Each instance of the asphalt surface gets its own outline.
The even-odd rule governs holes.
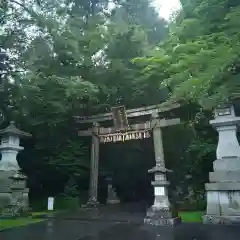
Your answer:
[[[43,222],[0,232],[0,239],[3,240],[136,240],[217,240],[240,240],[240,226],[211,225],[195,224],[184,224],[184,223],[173,228],[163,227],[154,227],[143,225],[143,218],[145,214],[145,209],[131,205],[125,206],[106,207],[98,210],[88,210],[65,214]]]

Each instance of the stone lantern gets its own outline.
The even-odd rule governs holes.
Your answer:
[[[21,174],[17,159],[18,152],[24,149],[24,148],[20,146],[20,138],[25,137],[31,137],[31,134],[22,131],[16,128],[16,127],[12,121],[9,126],[2,130],[0,130],[0,135],[2,136],[1,141],[0,150],[2,157],[0,163],[0,207],[4,207],[4,206],[13,204],[19,201],[24,202],[24,206],[28,204],[28,190],[26,187],[26,177]]]
[[[181,220],[173,210],[170,203],[168,196],[168,189],[169,183],[166,178],[166,173],[169,172],[173,172],[170,170],[166,169],[164,165],[160,163],[157,163],[153,168],[148,171],[149,173],[153,173],[154,175],[154,181],[152,181],[152,185],[154,188],[154,203],[150,208],[147,213],[147,215],[144,220],[144,222],[151,225],[160,226],[173,226],[178,224],[182,221]]]
[[[233,105],[225,105],[215,110],[215,119],[210,121],[210,123],[218,132],[218,144],[216,152],[216,158],[218,159],[213,162],[213,172],[210,172],[209,177],[210,183],[206,183],[205,186],[207,197],[207,214],[203,218],[203,223],[233,223],[237,222],[240,223],[240,148],[237,136],[237,129],[240,123],[240,117],[236,117]]]

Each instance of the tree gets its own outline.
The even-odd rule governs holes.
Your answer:
[[[141,57],[148,56],[151,51],[157,42],[166,38],[168,29],[165,21],[159,17],[155,9],[151,6],[150,1],[146,0],[137,1],[129,0],[127,1],[119,1],[119,3],[113,11],[108,24],[108,39],[104,53],[105,53],[105,63],[107,67],[105,70],[100,87],[99,101],[101,102],[105,101],[105,105],[100,109],[108,108],[112,105],[123,104],[130,108],[142,105],[152,104],[158,102],[163,99],[162,93],[160,94],[156,87],[147,84],[143,85],[137,81],[139,68],[131,62],[134,57]],[[144,93],[144,91],[154,95],[150,100]]]
[[[183,10],[176,18],[176,22],[172,24],[170,37],[161,45],[153,57],[148,59],[146,65],[146,59],[141,59],[137,61],[145,64],[142,72],[145,73],[146,79],[154,75],[159,77],[159,87],[164,86],[170,87],[172,91],[172,99],[186,101],[192,101],[198,103],[205,108],[211,109],[220,103],[230,99],[239,97],[238,64],[239,54],[239,48],[238,23],[239,5],[234,1],[221,0],[223,1],[208,0],[210,1],[182,1],[183,5]],[[165,79],[156,72],[161,66],[167,66],[165,70]]]
[[[144,30],[147,36],[148,42],[152,45],[154,45],[166,38],[168,31],[167,23],[158,13],[155,8],[151,5],[152,1],[148,0],[138,0],[140,1],[132,0],[128,0],[124,1],[120,1],[120,3],[114,11],[111,18],[114,23],[120,24],[122,29],[134,26],[138,26]]]

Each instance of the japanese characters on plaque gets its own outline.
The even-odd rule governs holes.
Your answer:
[[[122,142],[130,140],[142,139],[151,138],[150,131],[146,130],[141,130],[143,131],[133,131],[121,133],[116,133],[103,135],[99,135],[101,144],[102,143],[117,142]]]
[[[125,107],[123,106],[120,106],[116,107],[112,107],[112,113],[114,125],[116,129],[124,129],[128,128],[128,122],[127,115],[125,109]]]

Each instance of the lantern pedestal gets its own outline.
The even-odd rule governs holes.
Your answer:
[[[219,132],[218,144],[216,154],[217,160],[213,162],[213,172],[210,172],[209,177],[209,183],[205,184],[207,199],[207,212],[203,219],[203,223],[222,224],[231,224],[240,223],[240,148],[237,136],[237,129],[240,123],[240,117],[236,117],[233,106],[227,105],[215,110],[215,119],[210,121],[210,124]]]
[[[2,217],[10,217],[19,216],[25,214],[27,214],[29,209],[28,206],[28,193],[29,191],[27,187],[26,189],[26,177],[20,173],[18,173],[11,175],[9,178],[9,183],[5,191],[5,201],[6,199],[2,213],[1,212]]]

